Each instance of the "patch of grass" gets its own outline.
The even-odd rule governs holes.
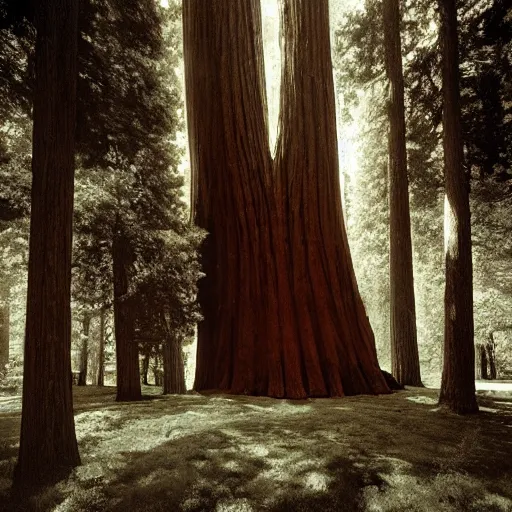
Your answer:
[[[77,423],[83,466],[75,470],[70,478],[47,490],[31,502],[33,509],[61,512],[120,511],[272,511],[377,511],[512,512],[512,446],[510,442],[512,411],[506,398],[485,397],[482,402],[497,412],[463,418],[434,407],[436,391],[416,389],[378,397],[362,396],[339,399],[315,399],[298,403],[261,397],[215,395],[207,396],[190,395],[165,397],[131,404],[115,402],[115,388],[74,388]],[[0,415],[0,431],[7,439],[0,447],[0,504],[2,499],[2,476],[8,483],[16,454],[19,414]],[[6,510],[17,510],[20,505],[10,501]]]

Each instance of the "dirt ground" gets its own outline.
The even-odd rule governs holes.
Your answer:
[[[19,399],[0,399],[0,510],[109,511],[369,511],[456,511],[483,512],[512,511],[512,392],[500,390],[479,391],[480,414],[472,416],[459,417],[437,407],[437,390],[413,388],[391,395],[291,401],[257,397],[214,395],[157,396],[157,388],[145,387],[146,400],[134,403],[115,403],[115,388],[75,388],[75,418],[82,463],[66,481],[47,489],[24,506],[9,500],[9,489],[17,452],[20,419]]]

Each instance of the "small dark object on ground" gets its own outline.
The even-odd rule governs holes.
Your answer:
[[[394,377],[388,372],[383,370],[381,370],[382,373],[385,379],[388,386],[391,390],[401,390],[406,389],[402,385],[398,383]]]

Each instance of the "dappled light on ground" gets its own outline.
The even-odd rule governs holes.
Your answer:
[[[414,388],[392,395],[289,401],[258,397],[214,395],[151,396],[137,403],[115,403],[115,388],[90,388],[75,388],[75,410],[76,428],[83,464],[65,481],[39,495],[32,504],[40,510],[54,510],[59,512],[180,510],[187,511],[255,511],[259,510],[348,511],[506,511],[512,508],[512,447],[510,432],[512,416],[512,398],[505,393],[481,397],[481,407],[496,410],[471,417],[459,417],[437,408],[437,393],[433,390]],[[0,500],[7,497],[18,442],[19,412],[0,413]],[[12,501],[6,510],[18,510]]]

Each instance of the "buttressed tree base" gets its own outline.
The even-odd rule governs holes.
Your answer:
[[[195,389],[294,398],[383,393],[390,392],[378,365],[373,333],[358,291],[343,222],[339,182],[334,93],[330,52],[328,0],[286,0],[282,1],[283,59],[279,134],[276,157],[272,160],[268,139],[259,0],[189,0],[183,4],[184,42],[187,106],[192,169],[194,221],[209,232],[201,253],[206,276],[200,283],[199,296],[205,318],[199,327]]]

